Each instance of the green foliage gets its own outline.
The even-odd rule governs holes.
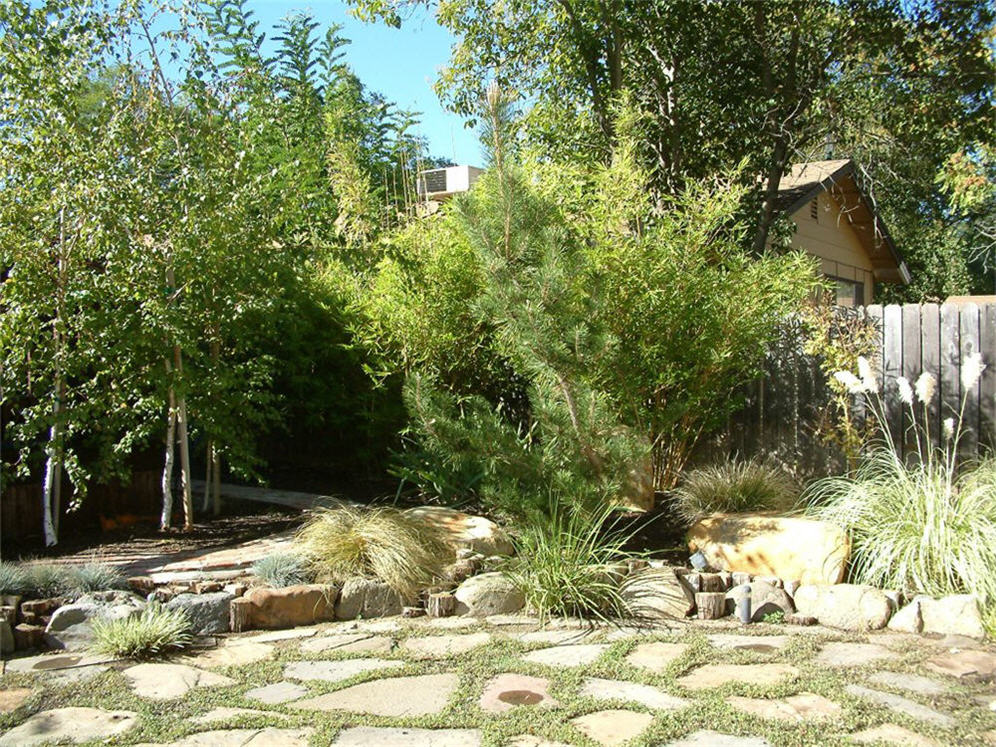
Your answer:
[[[0,594],[23,594],[27,589],[27,581],[25,572],[21,565],[4,561],[0,561]]]
[[[137,615],[125,618],[111,620],[97,619],[93,620],[94,650],[100,653],[119,658],[144,659],[164,656],[187,647],[193,642],[189,618],[183,610],[166,608],[156,603],[150,603]]]
[[[571,617],[606,619],[622,617],[624,607],[619,588],[626,570],[612,566],[627,557],[622,548],[634,531],[623,531],[616,526],[612,507],[604,506],[592,513],[554,504],[543,518],[536,514],[518,528],[512,537],[517,552],[502,571],[525,596],[528,609],[535,612],[543,621],[552,615]]]
[[[761,512],[785,513],[793,509],[799,497],[799,489],[792,477],[779,467],[751,460],[747,461],[733,461],[695,469],[684,474],[680,483],[674,493],[674,509],[689,525],[706,514],[716,513]]]
[[[299,532],[296,542],[316,578],[323,582],[342,583],[353,576],[378,579],[406,598],[412,598],[421,590],[441,576],[442,568],[453,560],[453,550],[445,541],[440,530],[419,518],[394,508],[357,508],[343,507],[317,511]]]
[[[252,567],[252,573],[267,585],[273,587],[278,588],[307,583],[311,580],[305,561],[300,555],[292,553],[279,553],[269,555],[255,562]]]
[[[123,574],[115,567],[99,563],[89,563],[79,566],[68,566],[65,571],[65,590],[77,595],[92,591],[103,591],[127,588],[127,581]]]

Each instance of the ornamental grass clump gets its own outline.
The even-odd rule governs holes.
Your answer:
[[[26,589],[26,576],[22,567],[16,564],[0,561],[0,594],[22,594]]]
[[[989,457],[974,463],[962,463],[958,457],[958,445],[963,433],[963,416],[966,400],[985,368],[978,354],[967,356],[962,365],[963,398],[959,409],[931,427],[928,408],[936,390],[936,379],[927,371],[914,382],[900,377],[895,393],[909,415],[914,453],[904,460],[890,432],[877,377],[866,361],[859,361],[859,375],[843,371],[835,376],[853,395],[863,400],[876,425],[878,437],[852,474],[820,480],[811,485],[804,497],[811,515],[841,525],[852,539],[852,579],[880,587],[933,595],[972,593],[979,599],[989,620],[990,630],[996,620],[996,459]]]
[[[387,507],[367,508],[340,507],[318,511],[298,534],[297,543],[315,577],[322,582],[342,583],[354,576],[378,579],[406,598],[411,598],[441,576],[443,567],[453,561],[454,554],[439,529],[416,517],[396,509]]]
[[[713,513],[765,512],[788,512],[795,506],[799,495],[799,489],[794,479],[780,468],[751,460],[739,462],[733,461],[692,470],[686,474],[674,494],[674,511],[689,525],[704,516]]]
[[[253,574],[268,586],[276,588],[281,588],[301,584],[305,584],[311,582],[311,574],[303,557],[294,553],[278,553],[261,559],[255,562],[252,567]]]
[[[95,619],[93,623],[94,648],[97,652],[115,657],[139,659],[161,656],[186,648],[193,642],[190,620],[182,609],[170,609],[152,602],[138,615],[122,619],[108,620]]]
[[[65,572],[63,583],[63,590],[72,594],[82,594],[93,591],[107,591],[127,588],[127,582],[123,574],[117,569],[109,565],[98,563],[88,563],[80,566],[68,567]]]
[[[554,615],[560,616],[602,619],[618,618],[624,614],[625,605],[620,593],[620,582],[625,573],[612,567],[629,557],[622,549],[637,530],[621,530],[615,522],[613,509],[609,505],[591,512],[575,507],[555,505],[547,514],[533,514],[513,537],[516,553],[501,572],[523,593],[528,608],[544,620]]]
[[[60,596],[67,592],[68,573],[66,567],[48,563],[30,563],[21,566],[24,574],[24,593],[39,598],[46,598]]]

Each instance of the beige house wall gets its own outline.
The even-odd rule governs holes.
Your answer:
[[[827,276],[864,283],[864,301],[866,305],[872,302],[874,287],[873,267],[857,236],[837,202],[830,194],[823,192],[816,199],[817,205],[816,218],[812,218],[812,206],[809,201],[790,217],[797,228],[790,243],[792,247],[806,252],[821,259],[821,271]]]

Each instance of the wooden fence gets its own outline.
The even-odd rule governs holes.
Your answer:
[[[940,420],[963,412],[964,435],[960,444],[960,456],[972,458],[996,447],[996,303],[966,304],[872,305],[856,311],[878,328],[879,348],[869,359],[879,375],[887,421],[893,438],[906,452],[915,448],[910,416],[898,397],[896,380],[902,375],[913,383],[923,371],[931,372],[938,380],[936,390],[927,410],[933,442],[941,442]],[[790,323],[783,338],[768,356],[765,375],[747,388],[745,405],[719,434],[705,442],[696,457],[697,462],[722,456],[771,457],[810,475],[839,471],[846,464],[842,451],[827,444],[821,435],[826,423],[829,389],[818,361],[802,352],[800,336]],[[978,382],[965,392],[961,378],[961,364],[970,353],[980,352],[987,367]],[[859,420],[866,416],[858,404],[854,414]]]

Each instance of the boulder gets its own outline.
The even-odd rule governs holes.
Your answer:
[[[714,514],[697,521],[688,531],[688,545],[691,552],[701,552],[710,566],[721,570],[797,580],[804,584],[836,584],[842,580],[850,549],[848,538],[840,528],[830,523],[811,519],[754,514]]]
[[[233,594],[222,591],[212,593],[192,594],[179,594],[168,601],[165,606],[170,609],[181,609],[186,613],[191,622],[192,632],[199,635],[229,632],[229,610],[231,600],[235,598]]]
[[[749,593],[751,601],[751,622],[760,622],[769,614],[780,612],[787,616],[793,614],[795,610],[792,600],[785,591],[765,581],[754,580],[752,583],[732,588],[726,595],[728,613],[734,613],[737,599],[744,593]]]
[[[53,613],[45,631],[45,640],[49,647],[70,650],[80,650],[89,646],[93,638],[92,620],[96,619],[107,620],[125,619],[140,614],[146,605],[144,600],[131,592],[123,591],[109,591],[105,592],[92,592],[84,595],[71,604],[59,607]]]
[[[685,618],[694,611],[694,590],[678,573],[676,568],[652,568],[630,575],[621,586],[620,593],[628,613],[633,617],[648,619]]]
[[[454,592],[456,600],[456,614],[483,617],[500,614],[508,614],[520,611],[525,605],[525,596],[507,577],[498,572],[490,572],[471,577],[462,583]]]
[[[926,596],[916,596],[913,603],[919,602],[919,611],[922,622],[922,632],[943,635],[960,635],[976,639],[985,639],[985,631],[977,599],[971,594],[947,596],[937,599]]]
[[[334,619],[335,602],[338,589],[334,586],[307,584],[281,588],[255,587],[249,590],[240,598],[247,629],[257,628],[270,629],[278,629],[309,625]]]
[[[344,583],[335,606],[335,619],[348,620],[359,618],[365,619],[400,615],[408,602],[402,595],[392,589],[386,584],[380,581],[356,577],[349,579]]]
[[[495,523],[487,518],[468,514],[448,508],[435,506],[422,506],[406,510],[406,513],[421,519],[427,524],[440,530],[444,538],[455,550],[465,548],[485,556],[513,554],[514,548],[507,534]]]
[[[890,601],[883,592],[871,586],[856,584],[839,584],[835,585],[801,585],[793,598],[799,614],[816,617],[822,625],[848,630],[860,631],[882,629],[890,619],[892,608]]]

